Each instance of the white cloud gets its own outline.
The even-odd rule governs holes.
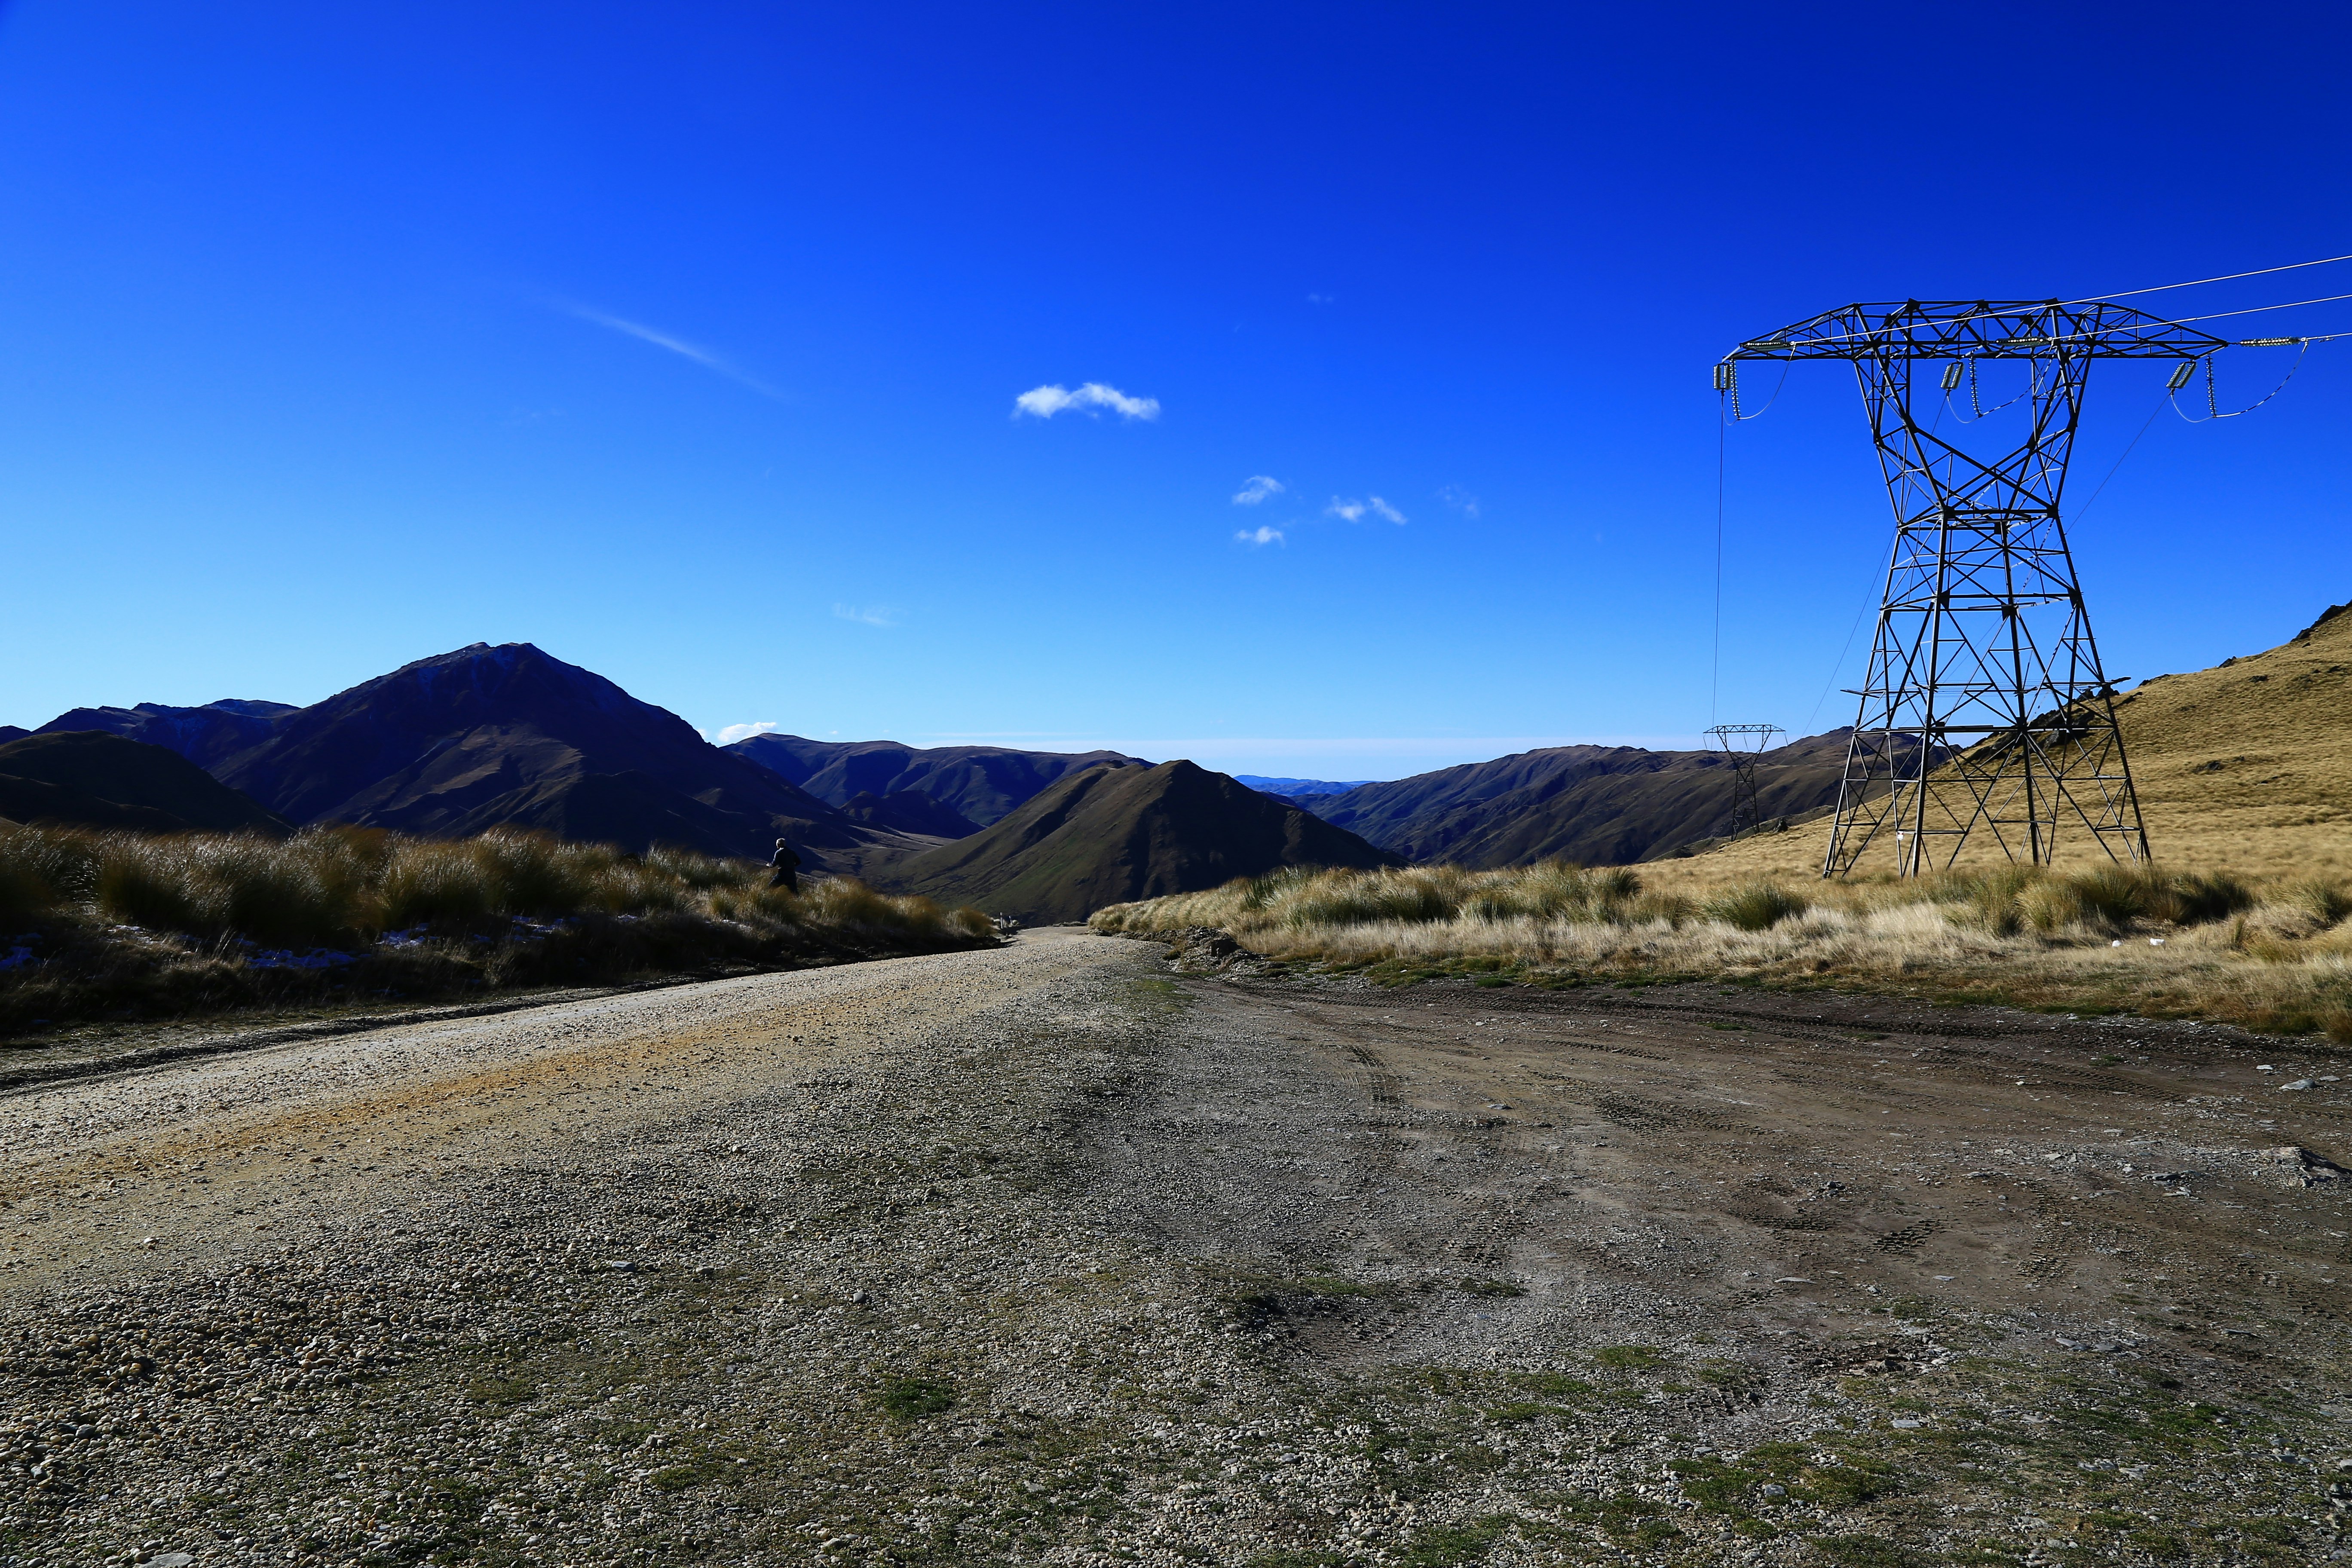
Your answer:
[[[765,396],[775,398],[782,395],[772,387],[738,367],[712,351],[650,327],[576,304],[564,303],[556,307],[577,318],[657,346],[701,365]]]
[[[717,732],[716,743],[724,746],[757,735],[779,731],[781,727],[777,721],[755,721],[724,726]]]
[[[1318,292],[1309,292],[1306,297],[1307,302],[1314,305],[1324,306],[1336,302],[1333,296]]]
[[[884,606],[856,606],[837,603],[833,607],[833,614],[837,618],[878,627],[895,627],[900,624],[900,613],[895,609]]]
[[[1441,488],[1436,495],[1444,503],[1475,520],[1480,516],[1480,505],[1477,498],[1458,487],[1449,485]]]
[[[1235,505],[1255,506],[1274,495],[1285,492],[1286,487],[1269,476],[1256,475],[1249,478],[1239,491],[1232,499]]]
[[[1360,521],[1369,514],[1399,525],[1408,521],[1403,514],[1377,494],[1361,500],[1334,497],[1326,509],[1326,514],[1351,522]]]
[[[1235,541],[1258,546],[1284,542],[1285,535],[1282,531],[1267,526],[1261,526],[1255,530],[1238,531],[1234,535]]]
[[[1108,407],[1127,419],[1156,420],[1161,407],[1157,399],[1129,396],[1105,384],[1089,382],[1073,391],[1056,384],[1041,385],[1016,396],[1014,418],[1025,414],[1046,419],[1065,410],[1076,409],[1095,416],[1095,411]]]

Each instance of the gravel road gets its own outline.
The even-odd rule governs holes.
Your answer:
[[[0,1110],[0,1563],[1208,1563],[1306,1568],[1344,1563],[2305,1562],[2334,1558],[2351,1483],[2341,1289],[2352,1101],[2329,1062],[2214,1029],[1717,989],[1403,989],[1176,971],[1162,946],[1055,929],[998,950],[765,975],[345,1035],[16,1089]]]

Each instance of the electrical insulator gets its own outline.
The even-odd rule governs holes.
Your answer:
[[[2177,363],[2166,385],[2168,394],[2176,394],[2194,376],[2199,362],[2189,361]]]
[[[1727,363],[1719,363],[1714,368],[1714,389],[1719,393],[1731,391],[1735,384],[1735,367]]]
[[[1957,388],[1962,379],[1965,368],[1963,363],[1956,362],[1947,366],[1941,379],[1941,390],[1948,395]]]

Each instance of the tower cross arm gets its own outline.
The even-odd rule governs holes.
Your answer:
[[[2230,345],[2229,341],[2106,300],[2069,304],[2053,301],[1906,301],[1849,304],[1738,344],[1724,360],[1870,360],[2035,359],[2062,354],[2075,357],[2200,359]]]

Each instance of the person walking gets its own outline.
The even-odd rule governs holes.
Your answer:
[[[790,848],[786,838],[780,837],[775,842],[775,848],[770,863],[773,868],[769,884],[770,888],[780,888],[796,895],[798,891],[797,870],[801,863],[800,858]]]

